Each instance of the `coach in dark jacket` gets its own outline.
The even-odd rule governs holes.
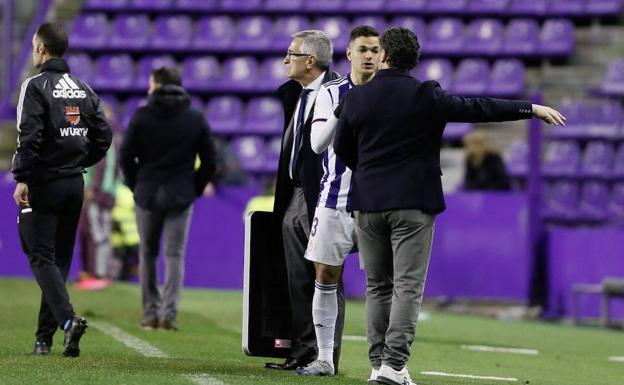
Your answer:
[[[179,296],[182,283],[186,239],[194,200],[200,196],[215,171],[215,152],[210,130],[202,113],[190,107],[190,97],[181,86],[180,74],[176,68],[160,68],[151,73],[148,105],[138,109],[132,118],[121,148],[121,167],[126,183],[134,192],[140,241],[139,253],[144,315],[140,325],[145,329],[161,328],[176,330]],[[159,252],[160,235],[164,228],[165,239],[165,259],[167,271],[162,301],[157,286],[156,263]],[[195,162],[199,155],[200,167],[195,171]]]
[[[554,110],[525,101],[513,101],[484,98],[461,98],[448,94],[434,81],[421,82],[411,77],[408,72],[416,65],[420,48],[415,35],[406,28],[394,28],[386,31],[380,39],[382,64],[373,80],[348,92],[343,103],[334,144],[336,154],[353,170],[352,183],[352,206],[355,211],[359,248],[367,276],[367,311],[369,356],[373,371],[371,377],[382,383],[412,384],[405,366],[409,357],[422,297],[432,241],[435,214],[442,212],[445,208],[442,190],[439,156],[443,130],[447,122],[485,122],[527,119],[535,115],[551,123],[563,123],[561,115]]]
[[[11,171],[17,183],[14,198],[19,207],[18,226],[24,252],[28,257],[32,271],[42,291],[34,355],[49,355],[53,337],[59,326],[65,331],[63,356],[76,356],[80,354],[79,341],[87,326],[86,319],[75,315],[65,284],[71,264],[77,226],[83,201],[83,169],[94,164],[104,157],[111,143],[112,134],[101,107],[99,98],[85,82],[69,73],[69,67],[62,57],[68,47],[67,33],[59,24],[43,23],[33,37],[33,63],[41,69],[40,73],[23,81],[17,108],[18,145],[12,163]]]
[[[322,157],[311,150],[310,135],[316,95],[322,84],[335,79],[339,76],[329,70],[332,54],[332,45],[330,40],[323,32],[312,30],[295,33],[284,60],[290,80],[278,88],[277,95],[284,107],[285,124],[278,170],[274,208],[274,214],[277,238],[283,246],[288,282],[292,324],[292,346],[290,356],[284,363],[267,363],[266,367],[274,369],[292,370],[312,362],[317,356],[316,339],[312,316],[312,302],[314,290],[315,270],[313,263],[304,258],[312,222],[320,188],[320,181],[323,174]],[[344,290],[341,284],[338,290],[338,302],[339,312],[336,324],[334,362],[337,372],[344,321]]]

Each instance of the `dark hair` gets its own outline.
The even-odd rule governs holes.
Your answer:
[[[379,32],[374,28],[370,26],[366,25],[362,25],[356,27],[351,30],[349,42],[350,43],[352,42],[359,37],[377,37],[379,36]]]
[[[59,24],[47,22],[41,25],[36,31],[36,35],[43,43],[50,55],[56,57],[62,57],[68,48],[68,38],[67,33],[63,27]]]
[[[175,67],[160,67],[160,68],[153,70],[151,74],[152,74],[155,83],[162,85],[172,84],[175,85],[180,86],[182,85],[180,71]]]
[[[420,46],[416,35],[409,29],[401,27],[387,29],[380,38],[380,46],[385,51],[388,56],[389,67],[409,71],[415,67],[418,62],[420,55]]]

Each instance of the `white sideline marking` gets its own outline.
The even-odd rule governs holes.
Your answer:
[[[534,355],[538,355],[539,351],[534,349],[514,348],[495,347],[491,346],[475,345],[461,345],[461,348],[467,350],[486,352],[491,352],[506,353],[515,354]]]
[[[104,321],[90,321],[89,324],[103,333],[122,343],[146,357],[168,358],[168,355],[159,349],[145,341],[142,340],[127,333],[113,325]],[[198,385],[228,385],[223,382],[210,376],[205,373],[201,373],[197,374],[188,374],[182,376]]]
[[[90,321],[89,324],[109,336],[136,351],[145,357],[168,358],[167,354],[147,342],[135,337],[108,323],[103,321],[98,321],[96,322]]]
[[[199,374],[187,374],[182,376],[198,385],[226,385],[221,381],[217,379],[213,378],[206,374],[203,373]]]
[[[343,335],[343,340],[346,341],[353,341],[362,342],[366,342],[367,340],[366,336],[347,335]]]
[[[503,377],[483,376],[463,374],[456,374],[440,372],[432,371],[424,371],[420,373],[424,375],[435,376],[453,377],[462,378],[476,379],[487,380],[502,381],[515,382],[519,380],[517,378],[509,377],[510,378]]]
[[[624,362],[624,356],[611,356],[610,358],[609,356],[609,361],[616,362]]]

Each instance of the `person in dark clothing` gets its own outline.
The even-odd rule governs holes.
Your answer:
[[[489,148],[487,138],[484,132],[480,131],[475,131],[464,136],[464,144],[466,156],[464,183],[464,190],[494,190],[503,191],[510,190],[510,180],[504,163],[500,155]]]
[[[278,239],[283,247],[289,291],[292,325],[292,345],[290,356],[282,363],[266,363],[267,368],[281,370],[293,370],[307,365],[318,356],[315,332],[312,316],[312,304],[314,292],[315,271],[314,264],[304,258],[320,189],[320,182],[323,175],[322,156],[313,152],[311,145],[311,130],[315,101],[322,84],[339,77],[329,69],[333,50],[331,41],[322,31],[310,30],[295,33],[284,59],[290,80],[278,88],[277,95],[284,107],[284,131],[278,168],[274,208],[275,230]],[[337,374],[344,322],[344,289],[341,281],[337,289],[338,313],[335,330],[334,361],[335,371]]]
[[[352,171],[351,207],[354,211],[359,250],[366,272],[367,335],[371,368],[370,381],[391,385],[414,385],[405,365],[410,356],[428,268],[436,214],[445,210],[439,158],[443,131],[447,122],[479,122],[527,119],[536,116],[549,123],[562,124],[564,119],[556,110],[528,102],[485,98],[461,98],[448,93],[435,81],[421,82],[408,74],[418,62],[420,46],[413,32],[405,28],[392,28],[385,31],[380,39],[381,53],[380,69],[372,80],[348,91],[338,110],[339,119],[334,142],[335,152]]]
[[[202,113],[190,107],[190,97],[181,85],[180,73],[177,69],[167,67],[154,70],[150,77],[149,97],[148,104],[135,112],[131,120],[120,151],[120,164],[126,185],[133,191],[136,204],[136,212],[140,241],[139,252],[143,310],[142,328],[149,330],[159,327],[169,330],[177,330],[177,319],[180,291],[183,284],[184,256],[193,203],[203,192],[215,172],[215,151],[210,129]],[[164,230],[166,275],[162,299],[157,286],[156,266],[161,235]],[[196,171],[194,166],[198,155],[201,163]]]
[[[65,284],[71,264],[77,227],[83,201],[83,171],[104,157],[111,143],[112,134],[97,96],[87,84],[69,73],[69,67],[62,57],[68,46],[67,34],[60,25],[45,23],[39,27],[32,40],[34,65],[41,68],[41,73],[23,81],[17,108],[18,145],[12,161],[11,171],[17,184],[14,194],[15,203],[19,206],[18,228],[23,248],[42,293],[35,347],[33,353],[39,355],[49,354],[54,334],[59,327],[65,331],[63,355],[76,357],[80,354],[79,342],[87,327],[86,319],[75,314]]]

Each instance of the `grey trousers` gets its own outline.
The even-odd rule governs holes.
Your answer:
[[[282,232],[288,278],[289,294],[291,308],[293,339],[291,358],[313,357],[317,355],[316,337],[312,317],[312,303],[314,292],[315,268],[313,263],[304,258],[310,231],[306,203],[303,189],[295,188],[282,222]],[[338,373],[342,337],[344,325],[345,308],[344,287],[341,279],[337,291],[338,310],[334,338],[334,353],[333,357],[335,369]]]
[[[418,210],[393,210],[382,212],[356,212],[356,229],[358,238],[360,255],[365,267],[367,284],[366,295],[367,334],[371,366],[376,369],[384,364],[400,371],[406,364],[410,356],[410,347],[414,339],[430,257],[435,218]]]
[[[139,248],[140,270],[140,280],[142,292],[143,315],[144,319],[159,319],[176,320],[184,274],[184,257],[189,227],[192,211],[192,205],[181,211],[162,212],[147,210],[136,206],[136,217],[140,240]],[[162,299],[158,288],[157,263],[161,236],[164,230],[165,281]]]

